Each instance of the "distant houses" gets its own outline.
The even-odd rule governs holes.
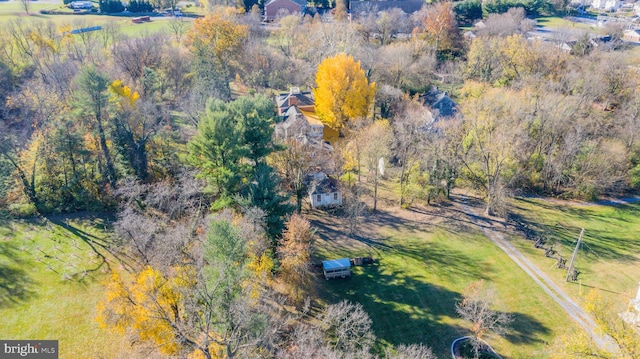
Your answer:
[[[305,12],[306,6],[306,0],[269,0],[264,6],[264,14],[263,21],[272,21],[280,16],[284,16],[294,14],[301,14]]]
[[[376,13],[383,11],[388,11],[392,9],[399,9],[406,14],[411,14],[420,10],[426,3],[424,0],[385,0],[377,1],[349,1],[349,8],[352,18],[354,18],[371,12]]]

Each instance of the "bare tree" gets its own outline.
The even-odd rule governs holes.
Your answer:
[[[367,206],[361,200],[360,195],[361,189],[356,185],[352,185],[354,186],[349,187],[343,206],[344,206],[345,218],[347,225],[349,235],[353,237],[357,231],[357,229],[362,219],[361,217],[365,210]]]
[[[400,165],[400,206],[404,206],[406,189],[409,171],[413,166],[419,162],[425,149],[427,138],[428,127],[432,122],[432,117],[429,111],[425,109],[417,103],[410,103],[403,112],[398,114],[395,118],[393,124],[395,142],[393,151]]]
[[[483,340],[486,335],[490,333],[500,335],[505,335],[508,325],[513,320],[510,314],[492,309],[497,305],[496,293],[491,287],[486,287],[483,280],[471,284],[463,291],[463,300],[456,304],[456,311],[461,318],[472,323],[471,330],[473,334],[471,341],[472,346],[475,352],[475,358],[479,358],[480,349],[483,347]]]
[[[436,359],[436,357],[431,349],[421,344],[413,344],[409,345],[401,345],[394,349],[388,348],[385,352],[385,359]]]
[[[29,15],[30,5],[31,5],[30,2],[32,0],[20,0],[21,2],[22,7],[25,11],[27,15]]]
[[[506,13],[498,14],[490,14],[485,22],[486,27],[479,31],[480,34],[490,36],[500,36],[504,37],[515,34],[525,34],[535,28],[535,20],[528,19],[523,8],[517,7],[519,8],[510,8]]]
[[[331,346],[344,352],[350,352],[354,353],[363,349],[368,352],[369,349],[373,344],[376,338],[371,329],[372,321],[360,303],[354,304],[344,300],[336,304],[329,305],[324,311],[319,318],[320,323],[319,325]]]

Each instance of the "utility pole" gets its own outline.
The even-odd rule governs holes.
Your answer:
[[[569,282],[569,279],[571,274],[573,270],[574,262],[577,255],[578,250],[581,243],[584,232],[584,228],[582,228],[580,235],[578,240],[568,267],[566,278],[566,282]]]

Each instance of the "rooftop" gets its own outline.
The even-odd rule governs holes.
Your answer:
[[[351,264],[349,258],[343,258],[339,259],[329,260],[323,261],[323,269],[326,270],[337,269],[346,268],[350,268]]]

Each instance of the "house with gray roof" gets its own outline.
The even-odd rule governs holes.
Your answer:
[[[280,16],[284,16],[294,14],[304,14],[307,6],[307,0],[270,0],[264,5],[263,20],[266,21],[272,21]]]
[[[419,100],[422,104],[424,106],[430,109],[434,122],[442,118],[453,117],[457,115],[458,111],[457,105],[449,96],[447,91],[441,91],[434,85],[430,90],[420,95]]]

